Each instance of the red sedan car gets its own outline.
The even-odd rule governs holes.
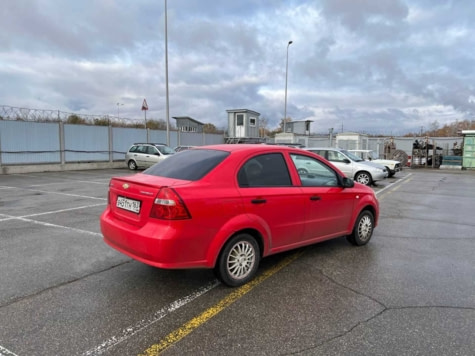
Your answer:
[[[153,266],[170,269],[197,268],[213,268],[221,281],[230,286],[239,286],[251,280],[256,273],[261,258],[273,254],[345,235],[353,245],[363,245],[369,242],[378,220],[379,204],[373,190],[346,177],[333,165],[318,155],[296,148],[268,145],[225,144],[199,147],[178,153],[138,174],[112,178],[109,185],[108,204],[100,219],[102,233],[107,244],[134,259]]]

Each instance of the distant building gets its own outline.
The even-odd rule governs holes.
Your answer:
[[[188,132],[199,133],[203,132],[203,128],[204,124],[199,121],[192,118],[190,117],[184,116],[182,117],[174,117],[172,118],[176,120],[176,125],[178,130],[182,132]]]
[[[296,144],[300,144],[304,146],[308,146],[308,139],[310,135],[310,124],[314,121],[310,120],[301,120],[299,121],[295,121],[287,122],[285,126],[285,132],[279,133],[275,135],[274,142],[278,144],[291,143]]]
[[[358,150],[362,149],[365,150],[369,149],[369,139],[367,134],[363,134],[352,132],[343,132],[345,133],[340,133],[336,135],[336,147],[353,150]]]
[[[292,133],[298,135],[310,135],[310,124],[314,121],[308,120],[301,120],[299,121],[293,121],[286,123],[286,132],[288,133]]]

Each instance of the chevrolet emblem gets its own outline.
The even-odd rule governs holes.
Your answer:
[[[128,189],[129,187],[130,186],[126,183],[121,186],[125,189]]]

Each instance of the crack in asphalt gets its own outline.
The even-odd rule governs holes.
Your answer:
[[[92,272],[88,274],[69,280],[63,282],[46,288],[38,291],[34,293],[18,297],[19,298],[13,298],[9,300],[5,303],[0,305],[0,309],[22,301],[27,300],[40,295],[47,292],[73,283],[81,280],[110,270],[128,263],[132,262],[132,260],[128,260],[117,264],[112,265],[104,269]]]
[[[454,223],[454,221],[452,220],[444,220],[440,219],[438,220],[419,218],[413,218],[409,216],[404,217],[391,215],[380,214],[380,220],[382,217],[387,218],[403,218],[406,220],[429,222],[434,223],[434,222],[446,224],[451,224],[456,226],[460,226],[475,227],[475,224],[462,223],[458,222]]]
[[[295,351],[281,354],[282,355],[294,355],[316,349],[335,340],[345,337],[347,335],[352,333],[354,329],[375,319],[389,311],[396,310],[423,309],[442,309],[465,310],[475,311],[475,307],[466,307],[442,305],[428,306],[410,306],[388,307],[382,302],[371,296],[354,289],[336,280],[332,277],[328,275],[321,269],[304,262],[301,263],[316,271],[322,276],[334,284],[342,288],[350,291],[356,294],[366,298],[381,306],[382,310],[367,318],[359,321],[349,328],[338,334],[322,341],[315,345]]]

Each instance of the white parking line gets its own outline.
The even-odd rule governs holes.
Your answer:
[[[90,199],[101,200],[108,200],[105,198],[94,197],[75,194],[65,193],[61,192],[47,191],[37,189],[33,189],[24,187],[18,187],[4,186],[0,186],[1,189],[11,189],[28,190],[36,192],[61,195],[75,197]]]
[[[65,226],[50,223],[38,221],[35,220],[18,217],[12,217],[12,219],[14,219],[39,225],[45,226],[48,227],[53,227],[62,229],[74,232],[95,236],[101,237],[104,236],[100,233],[93,232]]]
[[[16,354],[5,348],[0,345],[0,356],[17,356]]]
[[[100,203],[102,204],[96,204],[90,205],[71,208],[52,211],[45,212],[41,213],[32,214],[21,216],[15,216],[3,214],[0,214],[0,222],[9,220],[22,219],[38,216],[44,215],[55,214],[65,212],[82,209],[85,209],[104,205],[104,203]]]
[[[216,280],[214,280],[190,294],[171,303],[165,307],[157,311],[149,318],[140,321],[134,325],[123,329],[117,336],[113,336],[103,342],[98,346],[87,351],[82,354],[84,356],[95,355],[99,355],[105,352],[114,346],[126,340],[135,334],[144,329],[157,322],[171,313],[191,302],[197,298],[221,284]]]
[[[102,237],[102,234],[70,227],[34,220],[29,218],[37,216],[52,214],[56,214],[80,209],[85,209],[100,206],[104,204],[95,204],[93,205],[83,206],[79,207],[64,209],[53,211],[34,214],[27,215],[23,216],[13,216],[4,214],[0,215],[7,218],[0,218],[0,222],[11,220],[18,220],[48,227],[52,227],[64,229],[71,231],[89,235]]]
[[[104,205],[104,203],[99,203],[101,204],[96,204],[84,206],[77,207],[65,209],[61,209],[59,210],[46,212],[34,214],[25,215],[20,217],[21,218],[28,218],[38,216],[51,214],[55,214],[65,212],[76,210],[85,209]]]
[[[71,181],[65,181],[61,182],[54,182],[50,183],[38,184],[29,185],[29,187],[38,187],[52,185],[71,185]],[[74,180],[74,182],[78,182],[83,183],[93,184],[108,185],[110,180],[111,179],[106,179],[108,180],[103,182],[93,181],[88,181],[78,180]]]
[[[406,176],[395,182],[396,183],[391,184],[376,192],[374,193],[377,195],[385,191],[385,190],[395,186],[396,185],[403,182],[403,181],[413,175],[411,173]]]

